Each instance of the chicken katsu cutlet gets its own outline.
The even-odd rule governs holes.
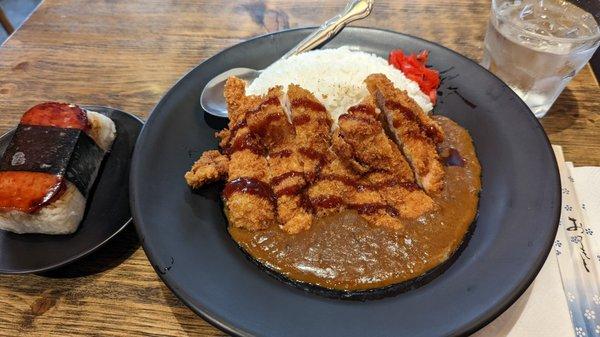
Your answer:
[[[376,191],[362,188],[366,183],[360,174],[353,171],[346,162],[339,157],[331,148],[332,139],[331,132],[332,119],[325,108],[311,92],[293,84],[288,87],[287,92],[292,121],[296,131],[296,140],[304,167],[305,175],[311,184],[308,190],[309,201],[317,217],[322,217],[348,209],[354,209],[363,217],[372,223],[385,224],[391,227],[399,222],[385,207],[377,207],[381,199],[381,195]]]
[[[406,92],[395,88],[392,82],[383,74],[374,74],[367,77],[365,82],[370,93],[375,99],[376,103],[386,120],[394,140],[401,148],[415,173],[417,182],[427,193],[437,193],[443,188],[444,170],[435,146],[444,140],[444,134],[440,126],[426,114]]]
[[[313,94],[297,85],[292,84],[288,86],[287,94],[292,123],[296,132],[296,142],[298,145],[298,150],[302,158],[304,171],[308,180],[312,182],[316,178],[326,159],[328,154],[328,149],[330,145],[332,120],[325,108],[316,98]]]
[[[278,218],[282,229],[289,233],[296,233],[309,228],[313,220],[312,209],[306,201],[305,190],[307,183],[303,169],[302,158],[299,152],[299,145],[296,141],[296,133],[293,126],[288,120],[287,116],[282,107],[280,100],[282,93],[280,87],[271,88],[268,93],[260,102],[258,106],[248,113],[247,122],[249,129],[258,136],[261,142],[266,148],[271,187],[276,198]]]
[[[274,199],[269,183],[270,179],[268,164],[265,156],[266,150],[258,136],[251,131],[247,124],[247,119],[253,109],[262,102],[260,97],[245,95],[245,84],[242,80],[235,78],[229,78],[225,86],[225,95],[229,110],[230,122],[228,131],[222,140],[224,153],[229,156],[227,171],[227,180],[223,193],[226,214],[231,225],[252,230],[265,229],[276,222],[276,215]],[[197,172],[201,172],[202,163],[198,163]],[[211,165],[216,161],[206,161]]]
[[[353,162],[355,167],[362,166],[361,172],[367,172],[363,175],[367,188],[378,191],[387,205],[386,208],[383,203],[377,207],[385,209],[392,213],[396,212],[398,216],[405,218],[415,218],[429,211],[433,210],[435,206],[432,199],[416,185],[413,173],[396,144],[388,138],[381,123],[377,118],[377,114],[372,98],[368,97],[363,102],[348,109],[348,113],[341,115],[338,122],[339,130],[334,136],[338,139],[334,142],[340,154]],[[399,228],[398,221],[393,228]],[[352,157],[348,158],[349,153]]]
[[[311,184],[307,190],[307,197],[314,212],[317,217],[323,217],[327,215],[340,212],[346,208],[346,201],[343,197],[352,193],[352,186],[346,182],[358,180],[360,178],[345,168],[339,160],[334,152],[330,151],[331,139],[331,130],[332,120],[325,108],[316,98],[313,94],[297,85],[291,84],[287,92],[292,123],[296,131],[296,138],[298,149],[302,159],[305,176]]]
[[[413,219],[436,208],[435,203],[425,192],[438,192],[443,185],[443,170],[435,149],[436,143],[444,139],[440,127],[420,111],[410,114],[403,111],[409,108],[415,109],[414,103],[405,97],[382,75],[373,75],[366,79],[371,95],[339,117],[337,130],[331,131],[332,119],[326,109],[312,93],[294,84],[289,85],[285,95],[280,87],[271,88],[264,96],[245,95],[245,81],[232,77],[227,82],[225,94],[230,116],[229,128],[217,133],[222,151],[206,151],[185,175],[188,184],[195,188],[217,180],[228,179],[223,194],[226,212],[232,226],[259,231],[277,223],[287,233],[294,234],[309,228],[314,220],[347,209],[355,210],[371,223],[395,229],[402,228],[402,219]],[[393,136],[399,145],[388,137],[382,121],[391,120]],[[289,108],[289,119],[282,102]],[[376,108],[376,104],[382,107],[380,115]],[[429,131],[421,135],[422,128]]]
[[[195,162],[190,170],[184,176],[189,186],[193,188],[197,188],[209,183],[215,182],[223,179],[227,177],[227,175],[229,164],[229,158],[225,155],[221,154],[218,150],[210,150],[204,152],[199,159]]]

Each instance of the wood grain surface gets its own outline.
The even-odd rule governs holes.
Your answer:
[[[124,1],[102,0],[46,0],[23,26],[0,47],[0,134],[16,125],[20,115],[29,107],[44,100],[57,100],[88,104],[112,106],[144,117],[173,83],[191,68],[224,48],[254,36],[283,29],[319,24],[342,9],[346,0],[215,1],[199,0],[132,0]],[[0,276],[0,336],[44,336],[57,335],[139,336],[223,335],[191,312],[159,280],[140,246],[134,231],[130,228],[101,250],[78,262],[54,272],[37,275]],[[475,60],[480,61],[490,2],[481,0],[458,0],[450,2],[434,0],[377,0],[373,14],[359,25],[395,30],[422,37],[449,47]],[[552,142],[564,146],[566,158],[578,165],[600,165],[600,89],[587,65],[569,85],[542,123]]]

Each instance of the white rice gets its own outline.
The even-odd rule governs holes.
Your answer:
[[[352,50],[347,46],[336,49],[325,49],[306,52],[275,63],[263,71],[259,77],[251,83],[247,90],[248,94],[264,94],[270,88],[280,84],[285,91],[290,83],[296,84],[312,92],[326,107],[335,121],[342,114],[346,112],[347,108],[361,101],[368,93],[364,80],[369,74],[380,73],[385,74],[398,88],[404,90],[427,112],[431,111],[432,105],[428,97],[421,92],[417,83],[405,77],[401,71],[388,64],[386,60],[373,54]]]

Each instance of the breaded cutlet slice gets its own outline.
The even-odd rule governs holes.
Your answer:
[[[361,216],[368,221],[390,227],[398,227],[399,221],[390,214],[390,209],[381,203],[382,197],[377,191],[360,188],[366,184],[359,175],[346,164],[351,164],[358,168],[352,159],[347,162],[343,161],[335,152],[330,149],[332,140],[331,131],[332,120],[325,108],[312,93],[296,85],[291,84],[288,88],[287,94],[292,118],[292,122],[295,127],[297,143],[301,146],[300,150],[304,164],[305,171],[313,183],[309,190],[309,198],[317,216],[321,217],[329,214],[336,213],[348,208],[357,210]]]
[[[394,229],[399,229],[403,228],[402,222],[399,218],[399,213],[397,209],[388,202],[381,191],[370,187],[371,183],[367,177],[362,177],[358,182],[359,185],[349,197],[349,203],[348,207],[357,211],[359,215],[374,225]]]
[[[198,188],[208,183],[226,179],[227,177],[229,162],[229,158],[225,155],[221,154],[218,150],[210,150],[204,152],[199,159],[195,162],[190,170],[185,174],[185,178],[189,186],[193,188]]]
[[[316,98],[311,92],[297,85],[289,84],[287,91],[288,102],[291,114],[291,118],[296,134],[296,142],[303,164],[304,170],[309,181],[313,181],[317,176],[320,169],[323,164],[330,146],[332,120],[326,109]]]
[[[412,219],[416,218],[430,211],[434,210],[436,206],[432,198],[427,195],[416,183],[403,181],[398,177],[387,172],[379,171],[376,170],[364,176],[364,178],[368,183],[371,189],[376,190],[381,194],[383,198],[389,205],[394,207],[398,211],[398,215],[403,218]]]
[[[270,183],[277,201],[277,212],[281,228],[288,233],[294,234],[311,227],[313,219],[312,210],[305,201],[305,188],[307,184],[300,155],[296,143],[296,137],[294,127],[289,121],[281,105],[280,99],[282,95],[281,88],[277,87],[271,89],[259,104],[248,114],[247,121],[248,128],[260,138],[261,143],[265,145],[268,155],[267,160],[270,178]]]
[[[224,191],[233,190],[225,199],[225,212],[231,226],[253,230],[258,230],[267,228],[276,222],[276,213],[272,198],[256,193],[249,193],[243,189],[235,189],[234,187],[243,185],[244,181],[249,186],[268,186],[270,178],[267,161],[265,155],[265,149],[259,138],[249,130],[246,124],[246,116],[256,105],[260,98],[245,95],[245,83],[239,79],[232,77],[225,84],[225,95],[230,118],[229,131],[227,141],[224,145],[224,152],[229,154],[228,179]]]
[[[408,218],[415,218],[435,208],[433,200],[416,185],[413,173],[397,146],[387,136],[376,114],[374,105],[371,99],[367,98],[361,103],[350,108],[347,113],[341,116],[338,121],[339,129],[338,140],[333,144],[340,144],[347,143],[351,147],[354,161],[363,166],[367,172],[364,176],[372,189],[379,191],[388,205],[396,209],[401,217]]]
[[[322,168],[318,178],[309,190],[310,200],[318,216],[323,216],[347,209],[356,210],[360,216],[373,224],[390,228],[401,228],[402,224],[398,218],[397,210],[389,205],[379,191],[371,188],[368,181],[349,166],[347,160],[337,155],[333,148],[329,152],[327,164]],[[338,133],[334,132],[333,141],[339,138]]]
[[[346,208],[349,201],[348,196],[354,193],[354,185],[361,178],[343,164],[334,152],[328,150],[326,156],[325,165],[320,169],[320,173],[313,183],[308,189],[308,196],[317,217],[322,217],[331,214],[340,212]]]
[[[245,115],[247,110],[256,102],[258,98],[254,96],[245,96],[245,84],[242,80],[235,78],[231,78],[227,83],[227,89],[224,93],[228,106],[228,111],[230,118],[228,127],[216,133],[216,135],[220,140],[220,148],[227,149],[232,141],[232,138],[241,126],[244,126],[246,120]],[[208,150],[203,153],[199,159],[195,162],[190,170],[185,175],[186,182],[193,188],[198,188],[206,184],[221,180],[227,179],[228,174],[229,156],[216,150]]]
[[[224,95],[227,105],[229,121],[228,128],[231,130],[244,123],[247,114],[249,110],[253,109],[260,100],[260,97],[252,95],[246,96],[246,82],[234,76],[232,76],[227,79],[224,91]]]
[[[436,144],[440,143],[444,137],[441,127],[423,111],[413,99],[408,96],[406,92],[395,88],[392,82],[384,74],[374,74],[367,77],[365,82],[370,93],[375,99],[377,105],[384,115],[388,126],[393,136],[393,140],[398,144],[408,160],[415,173],[417,183],[428,193],[437,193],[443,188],[443,181],[445,172],[436,149]]]

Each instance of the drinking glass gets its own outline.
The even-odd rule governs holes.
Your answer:
[[[491,14],[484,42],[484,54],[482,65],[500,78],[520,96],[538,118],[543,117],[567,84],[583,67],[593,55],[600,42],[600,29],[598,24],[600,1],[595,0],[581,1],[547,0],[492,0]]]

